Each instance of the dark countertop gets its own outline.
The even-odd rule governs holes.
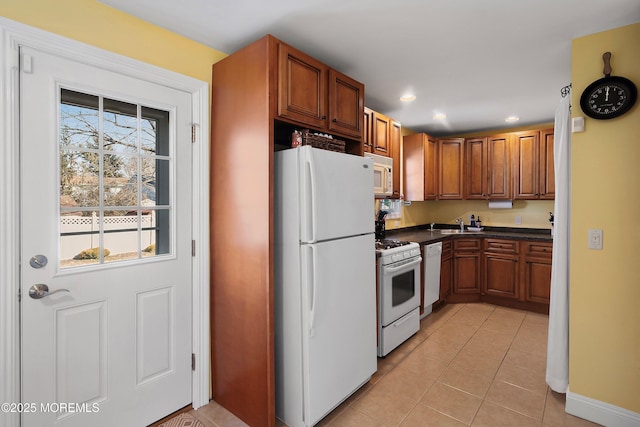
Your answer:
[[[429,227],[413,227],[405,229],[388,230],[384,238],[415,242],[421,244],[429,244],[451,238],[495,238],[510,239],[532,241],[543,241],[552,242],[553,238],[548,229],[513,228],[499,227],[487,227],[481,232],[474,232],[468,231],[458,234],[444,234],[439,231],[443,227],[437,228],[433,232],[429,231]]]

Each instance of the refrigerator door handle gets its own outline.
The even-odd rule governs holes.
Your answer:
[[[308,177],[309,175],[310,191],[306,195],[307,212],[310,213],[311,227],[311,231],[312,235],[310,236],[309,243],[315,243],[317,236],[317,223],[316,200],[316,194],[315,169],[312,158],[312,153],[310,150],[305,160],[307,165]]]
[[[310,268],[311,276],[309,282],[310,289],[309,289],[311,298],[310,305],[310,311],[309,334],[312,338],[315,334],[314,323],[315,325],[316,301],[317,296],[316,291],[317,287],[315,283],[317,279],[316,258],[316,249],[314,245],[309,245],[310,253]]]

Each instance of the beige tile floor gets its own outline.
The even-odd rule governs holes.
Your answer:
[[[550,391],[545,382],[546,347],[548,316],[539,314],[477,303],[448,305],[422,320],[419,332],[383,359],[378,358],[378,370],[369,382],[321,421],[317,426],[344,427],[391,427],[462,426],[495,427],[560,426],[573,427],[598,425],[564,413],[565,396]],[[189,412],[207,427],[234,427],[247,425],[213,401],[208,406]],[[278,427],[285,425],[276,421]]]

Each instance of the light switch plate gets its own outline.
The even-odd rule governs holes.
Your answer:
[[[603,229],[588,229],[588,248],[591,249],[602,250],[603,246]]]

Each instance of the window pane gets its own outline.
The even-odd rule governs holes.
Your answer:
[[[105,154],[103,163],[104,173],[104,206],[138,206],[138,182],[137,178],[138,164],[138,158],[129,156],[112,154]]]
[[[135,259],[139,258],[138,231],[138,217],[137,212],[133,212],[129,215],[124,215],[119,211],[105,211],[105,215],[103,219],[104,247],[106,256],[103,262],[110,262]]]
[[[136,105],[108,99],[104,99],[104,130],[103,143],[104,149],[126,153],[136,153],[138,150],[138,130],[137,107]]]
[[[61,93],[60,120],[60,145],[62,148],[69,147],[73,147],[95,149],[99,149],[99,117],[98,113],[99,103],[99,99],[97,96],[89,95],[63,89]]]
[[[169,134],[168,130],[169,122],[169,112],[146,107],[142,107],[141,138],[141,147],[144,154],[154,154],[164,156],[169,156]]]
[[[66,212],[62,211],[60,217],[60,264],[63,268],[67,267],[97,264],[100,262],[99,257],[99,228],[98,217],[95,211],[80,210],[75,212]]]
[[[171,253],[170,230],[170,211],[167,209],[160,209],[156,211],[156,254],[167,254]]]
[[[60,157],[60,186],[61,206],[68,207],[99,207],[99,178],[98,173],[99,169],[98,158],[98,154],[93,152],[77,151],[62,151]]]

